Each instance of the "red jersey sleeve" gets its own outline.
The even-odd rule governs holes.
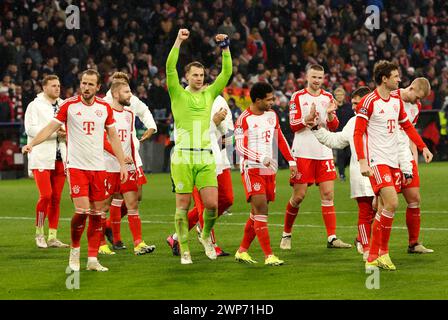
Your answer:
[[[400,105],[398,121],[400,124],[405,122],[408,121],[408,117],[405,111],[404,104],[402,99],[400,99]]]
[[[404,122],[400,123],[401,126],[406,133],[410,139],[417,147],[419,151],[421,151],[426,147],[428,147],[426,145],[412,124],[407,118]]]
[[[106,106],[107,110],[107,116],[105,124],[106,127],[111,127],[115,125],[115,121],[113,117],[113,111],[109,104]]]
[[[56,121],[62,124],[65,124],[67,121],[68,108],[70,104],[71,103],[65,102],[63,102],[54,118]]]
[[[107,133],[108,132],[104,131],[104,150],[111,154],[111,155],[115,156],[115,154],[111,145],[107,138]]]
[[[280,151],[284,158],[288,161],[290,166],[295,166],[296,164],[289,145],[280,127],[278,117],[276,114],[276,125],[275,130],[277,137],[278,144]]]
[[[305,121],[306,120],[302,119],[302,115],[300,103],[299,98],[299,94],[295,93],[291,98],[289,106],[289,115],[290,125],[292,132],[297,132],[305,128],[306,126]]]

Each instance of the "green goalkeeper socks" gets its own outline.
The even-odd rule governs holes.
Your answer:
[[[176,208],[175,219],[175,229],[177,234],[181,252],[182,253],[189,251],[188,242],[188,234],[189,230],[188,228],[189,224],[188,223],[187,210]]]
[[[217,210],[211,210],[205,209],[203,215],[204,224],[203,228],[202,235],[201,234],[202,239],[207,239],[210,235],[211,230],[213,227],[218,216],[217,214]]]

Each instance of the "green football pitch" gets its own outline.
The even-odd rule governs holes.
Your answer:
[[[222,248],[232,254],[212,262],[206,257],[194,231],[189,234],[193,265],[181,265],[179,257],[173,256],[164,239],[174,230],[174,201],[169,174],[149,174],[140,210],[144,240],[157,246],[155,252],[144,256],[133,256],[131,248],[131,236],[126,219],[123,219],[122,238],[128,249],[113,256],[100,256],[101,263],[109,268],[109,272],[99,273],[82,270],[79,274],[79,289],[67,289],[66,284],[69,249],[36,249],[34,239],[34,210],[38,193],[33,180],[27,179],[0,182],[0,299],[232,299],[448,299],[448,195],[447,191],[448,163],[434,163],[420,166],[422,193],[422,222],[421,241],[436,252],[425,255],[411,255],[407,253],[407,231],[405,223],[405,201],[400,197],[400,205],[393,227],[390,246],[390,254],[398,269],[394,272],[381,271],[379,278],[379,289],[367,289],[366,281],[370,275],[365,273],[362,257],[353,249],[327,249],[325,229],[320,211],[318,188],[311,187],[301,208],[294,229],[292,250],[285,252],[279,249],[285,207],[291,192],[288,182],[289,171],[280,171],[277,177],[277,200],[270,204],[269,230],[274,251],[286,263],[279,267],[264,266],[262,253],[256,238],[250,250],[253,257],[260,262],[254,266],[235,262],[233,256],[242,238],[244,226],[249,211],[239,173],[232,172],[235,199],[231,214],[222,216],[216,226],[217,239]],[[357,210],[356,203],[349,198],[349,182],[338,182],[335,189],[335,202],[337,214],[337,236],[351,244],[356,235]],[[69,244],[70,220],[73,208],[65,185],[61,207],[61,216],[58,237]],[[82,244],[81,266],[85,268],[87,252],[85,232]]]

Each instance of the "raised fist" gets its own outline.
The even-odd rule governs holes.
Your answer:
[[[188,39],[190,33],[188,29],[179,29],[178,35],[178,39],[183,41]]]

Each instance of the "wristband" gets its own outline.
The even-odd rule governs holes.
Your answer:
[[[230,41],[229,37],[227,37],[222,41],[217,42],[218,46],[223,49],[229,46],[230,45]]]
[[[408,173],[403,173],[404,176],[406,180],[409,179],[413,179],[413,175]]]

